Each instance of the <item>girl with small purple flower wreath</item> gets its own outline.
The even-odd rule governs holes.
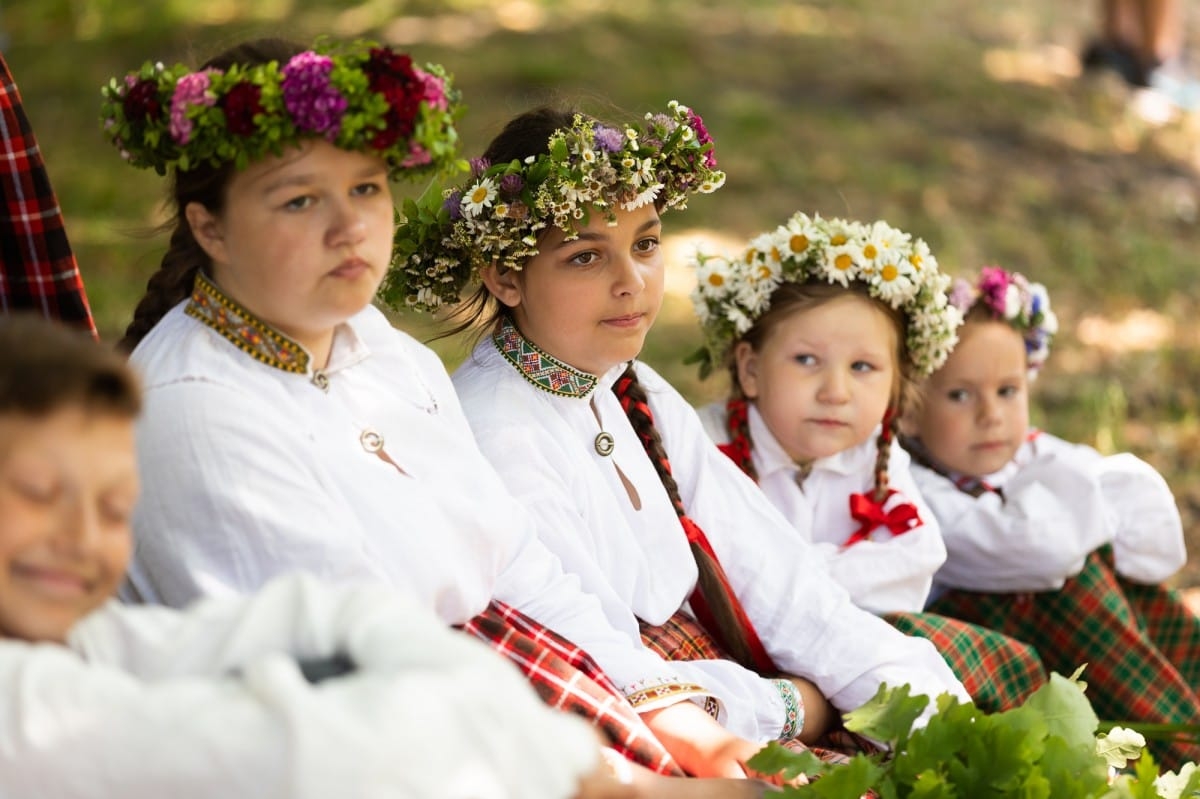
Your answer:
[[[758,490],[709,441],[695,412],[677,391],[636,358],[661,307],[664,285],[660,214],[723,184],[709,133],[694,110],[673,101],[666,110],[616,127],[573,111],[544,108],[518,115],[494,138],[468,180],[407,208],[384,297],[396,305],[432,310],[459,302],[472,283],[479,285],[459,309],[462,331],[478,323],[483,338],[452,378],[481,449],[537,519],[539,535],[603,605],[612,624],[675,662],[717,698],[711,710],[726,728],[751,741],[824,745],[840,734],[838,712],[856,708],[873,696],[882,683],[911,685],[913,693],[967,695],[930,643],[905,636],[853,604]]]
[[[906,446],[914,456],[914,477],[939,522],[948,553],[935,578],[931,610],[998,630],[1035,646],[1047,669],[1066,673],[1087,662],[1088,697],[1101,718],[1171,724],[1200,723],[1200,621],[1175,592],[1161,585],[1187,561],[1181,519],[1168,484],[1148,463],[1128,453],[1104,456],[1091,447],[1068,442],[1029,425],[1029,386],[1045,363],[1058,323],[1044,286],[1000,267],[985,267],[974,280],[957,279],[949,299],[965,316],[958,343],[944,365],[925,381],[923,403],[906,419]],[[1172,770],[1200,756],[1200,746],[1152,739],[1148,745],[1159,764]]]

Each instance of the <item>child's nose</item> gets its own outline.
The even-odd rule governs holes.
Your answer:
[[[824,372],[819,398],[827,402],[844,402],[848,397],[848,377],[839,369],[829,369]]]
[[[615,291],[618,295],[630,295],[640,293],[646,286],[646,278],[641,265],[630,255],[626,254],[617,258],[616,266]]]

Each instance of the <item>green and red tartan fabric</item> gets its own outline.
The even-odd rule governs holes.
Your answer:
[[[1115,576],[1101,550],[1090,554],[1082,571],[1057,591],[1004,594],[953,591],[942,595],[931,606],[931,610],[998,630],[1034,645],[1047,669],[1068,675],[1086,662],[1083,680],[1088,684],[1087,695],[1099,717],[1106,720],[1200,724],[1200,696],[1196,691],[1200,649],[1200,620],[1186,608],[1176,593],[1156,586],[1133,586]],[[1161,766],[1174,770],[1186,762],[1200,760],[1200,746],[1150,741],[1148,747]]]
[[[19,93],[6,63],[0,54],[0,313],[29,310],[97,334],[80,274],[63,226],[62,215]]]
[[[1040,657],[1034,647],[1000,632],[953,618],[929,612],[885,614],[883,618],[903,633],[929,640],[963,684],[976,706],[989,713],[1010,709],[1021,705],[1032,692],[1046,682],[1047,676]]]
[[[462,626],[464,630],[482,640],[517,665],[546,704],[556,709],[577,714],[588,720],[603,733],[609,746],[630,760],[662,774],[682,777],[684,773],[626,700],[623,694],[586,652],[514,608],[494,600],[486,610]]]

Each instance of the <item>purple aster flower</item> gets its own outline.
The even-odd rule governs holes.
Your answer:
[[[596,126],[594,133],[594,140],[597,147],[602,150],[608,153],[615,153],[620,151],[624,144],[625,138],[622,132],[610,127],[604,126]]]
[[[329,77],[333,67],[332,59],[308,50],[291,58],[282,70],[283,78],[281,86],[285,106],[299,130],[323,134],[327,140],[334,141],[340,129],[341,117],[347,106],[347,101],[336,88],[331,85]]]
[[[448,211],[451,221],[457,221],[462,217],[461,206],[462,193],[458,190],[454,190],[444,199],[443,208]]]
[[[501,191],[506,197],[511,198],[517,196],[524,186],[524,181],[521,175],[517,174],[507,174],[501,180],[499,186]]]
[[[976,294],[974,286],[968,281],[962,278],[956,278],[949,293],[948,299],[951,305],[965,313],[975,301]]]

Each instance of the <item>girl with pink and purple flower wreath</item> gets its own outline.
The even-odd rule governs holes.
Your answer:
[[[946,362],[926,380],[922,405],[907,415],[905,445],[913,456],[915,481],[940,524],[948,555],[935,577],[930,610],[995,629],[1035,646],[1047,670],[1069,673],[1085,662],[1089,698],[1102,719],[1200,724],[1200,621],[1164,583],[1187,561],[1180,516],[1168,484],[1150,465],[1129,453],[1105,456],[1089,446],[1071,443],[1029,426],[1029,388],[1048,356],[1057,321],[1044,287],[1015,272],[986,266],[974,281],[958,280],[951,289],[950,302],[965,314],[958,342]],[[1196,745],[1152,741],[1149,746],[1161,766],[1174,769],[1200,755]]]

